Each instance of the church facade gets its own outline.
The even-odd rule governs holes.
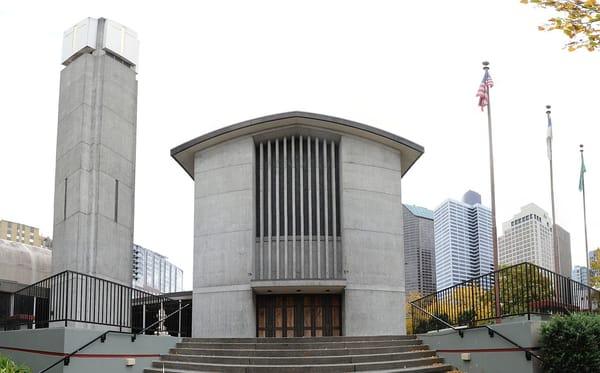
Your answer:
[[[405,334],[405,293],[401,179],[423,152],[423,147],[396,135],[356,122],[313,113],[292,112],[268,116],[232,125],[201,136],[172,149],[171,155],[194,180],[194,222],[193,337],[282,337],[303,336]]]

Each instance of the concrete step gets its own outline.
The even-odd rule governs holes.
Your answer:
[[[424,367],[443,367],[442,359],[435,357],[425,357],[421,358],[395,361],[384,361],[338,364],[318,364],[288,365],[284,364],[278,365],[258,365],[236,364],[222,364],[196,363],[181,361],[159,361],[151,363],[153,368],[174,370],[193,371],[253,372],[262,372],[260,373],[285,371],[288,372],[339,372],[360,371],[391,370],[407,368]],[[150,370],[145,370],[145,372],[153,372]],[[437,370],[442,372],[445,370]]]
[[[417,339],[396,339],[380,341],[345,341],[323,342],[314,342],[310,343],[302,342],[297,343],[293,342],[288,342],[286,338],[278,343],[240,343],[234,342],[230,343],[218,341],[219,342],[182,342],[176,344],[176,348],[216,349],[291,349],[295,350],[302,349],[329,349],[352,348],[387,347],[393,347],[419,344],[423,343]]]
[[[411,335],[379,335],[377,336],[339,336],[317,337],[301,337],[279,338],[257,338],[253,337],[249,338],[194,338],[184,337],[181,342],[192,342],[197,343],[208,342],[231,343],[276,343],[276,344],[284,342],[289,343],[303,343],[326,342],[364,341],[377,341],[400,340],[415,340],[417,336]]]
[[[420,366],[387,370],[370,370],[371,372],[384,373],[442,373],[450,371],[453,369],[450,365],[442,364],[435,364],[428,366]],[[160,368],[148,368],[144,370],[144,373],[179,373],[202,372],[210,372],[198,370],[196,371],[166,368],[164,369]],[[307,370],[281,369],[277,371],[292,372],[304,372]],[[333,369],[329,372],[347,372],[352,370],[339,370]],[[238,370],[238,372],[252,372],[252,370]],[[218,369],[215,371],[225,371]],[[232,370],[228,372],[235,372]]]
[[[432,357],[436,356],[435,351],[427,350],[426,351],[391,353],[355,355],[329,356],[291,357],[261,357],[227,356],[187,355],[167,355],[161,356],[161,361],[174,361],[200,363],[219,364],[246,365],[310,365],[333,364],[344,364],[374,362],[407,360]]]
[[[368,354],[393,353],[426,350],[430,349],[427,345],[419,344],[388,347],[367,347],[357,348],[303,349],[294,350],[292,349],[209,349],[183,348],[174,348],[169,351],[170,354],[177,355],[199,355],[222,356],[228,356],[281,357],[325,356],[357,355]]]

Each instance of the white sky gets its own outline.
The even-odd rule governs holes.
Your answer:
[[[294,110],[310,111],[359,121],[394,133],[425,146],[425,153],[403,179],[403,201],[433,209],[446,198],[459,199],[467,189],[477,190],[489,206],[489,179],[486,116],[479,111],[474,97],[482,76],[481,61],[488,58],[496,86],[492,89],[498,226],[532,201],[550,212],[549,178],[545,139],[546,131],[545,104],[553,104],[555,179],[558,223],[571,232],[573,264],[585,264],[582,201],[578,188],[580,142],[586,145],[589,248],[600,246],[600,165],[598,105],[599,53],[569,52],[561,48],[566,40],[560,33],[541,33],[535,27],[549,17],[548,12],[520,4],[518,0],[412,1],[171,1],[167,2],[99,1],[3,1],[0,6],[0,218],[37,226],[46,234],[52,234],[53,199],[61,43],[63,31],[87,16],[111,18],[137,31],[141,42],[139,76],[136,188],[135,242],[165,255],[184,270],[184,287],[191,288],[193,237],[193,182],[168,154],[170,149],[192,138],[226,125],[268,114]]]

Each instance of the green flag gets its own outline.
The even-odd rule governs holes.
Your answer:
[[[579,184],[579,191],[583,191],[584,187],[584,174],[586,171],[584,161],[582,156],[581,165],[580,175]]]

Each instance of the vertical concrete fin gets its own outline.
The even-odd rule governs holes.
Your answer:
[[[296,156],[295,147],[295,138],[296,137],[292,136],[291,141],[291,186],[292,222],[292,253],[293,257],[292,262],[292,269],[291,278],[297,278],[297,266],[296,239],[296,206],[295,179],[296,169],[295,160]]]
[[[260,217],[259,248],[258,252],[259,256],[259,268],[255,269],[258,271],[258,277],[262,279],[265,277],[264,268],[264,144],[262,141],[259,146],[259,197],[260,203],[259,207]]]
[[[329,222],[328,217],[328,195],[329,193],[327,179],[328,179],[327,164],[328,155],[327,148],[327,140],[323,140],[323,185],[324,193],[323,191],[324,201],[324,239],[325,261],[324,265],[325,269],[324,274],[325,278],[329,278],[329,262],[328,258],[330,254],[328,249],[329,247],[328,243],[329,239],[329,231],[328,226]]]
[[[332,195],[331,193],[332,201],[332,234],[333,238],[332,242],[333,260],[333,276],[336,277],[338,276],[337,265],[337,241],[337,217],[336,215],[337,211],[336,206],[337,202],[336,193],[336,182],[335,178],[336,172],[335,149],[335,144],[332,140],[331,145],[331,185]]]
[[[276,271],[276,278],[279,279],[280,277],[280,238],[281,234],[280,229],[280,195],[279,184],[280,186],[279,171],[280,166],[279,163],[279,139],[275,139],[275,189],[276,207],[275,211],[276,219],[276,232],[275,236],[276,242],[276,261],[275,265]]]
[[[307,163],[308,169],[307,176],[308,198],[308,252],[309,256],[308,261],[308,269],[309,277],[313,279],[313,266],[312,239],[313,241],[312,232],[313,232],[312,227],[312,190],[311,175],[312,171],[311,162],[311,145],[310,136],[307,136]]]
[[[299,168],[300,188],[299,192],[300,198],[300,255],[301,277],[306,277],[305,266],[305,256],[304,237],[305,233],[304,218],[304,170],[305,165],[303,163],[303,137],[299,135]]]
[[[267,236],[268,244],[268,262],[267,260],[268,274],[269,278],[272,278],[273,274],[272,267],[272,210],[272,166],[271,141],[268,141],[267,146],[267,166],[268,175],[267,179],[268,183],[268,191],[267,196],[268,206],[267,210],[268,226]]]

